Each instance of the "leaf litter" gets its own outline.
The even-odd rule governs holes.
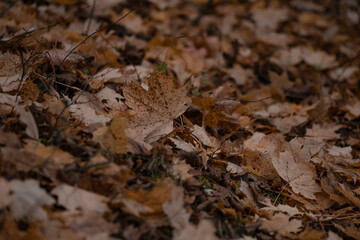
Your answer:
[[[359,46],[358,42],[359,5],[357,1],[318,2],[314,1],[217,1],[205,0],[97,1],[58,0],[54,1],[6,1],[0,3],[0,189],[0,239],[15,239],[359,239],[360,211],[360,135]]]

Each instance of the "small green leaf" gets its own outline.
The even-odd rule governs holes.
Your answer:
[[[159,62],[158,66],[157,64],[157,68],[160,72],[161,71],[166,74],[167,73],[166,66],[167,68],[167,63],[163,62]]]
[[[204,186],[202,186],[206,189],[211,189],[213,188],[212,184],[207,178],[203,176],[199,176],[198,179],[200,181],[204,183]]]
[[[206,83],[206,77],[208,77],[208,74],[204,72],[197,72],[196,75],[196,77],[199,77],[200,75],[200,81],[203,85],[204,84]]]
[[[193,94],[193,96],[197,96],[197,97],[202,95],[202,93],[198,91],[194,91]]]
[[[318,64],[314,64],[313,67],[315,70],[320,71],[321,70],[321,66]]]
[[[85,68],[81,69],[81,72],[84,74],[88,74],[89,73],[89,69]]]

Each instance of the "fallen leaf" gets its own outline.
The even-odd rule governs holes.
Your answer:
[[[288,182],[291,187],[295,193],[303,195],[307,198],[315,200],[316,198],[315,193],[322,191],[320,186],[315,180],[317,177],[316,170],[314,165],[305,161],[305,159],[299,159],[297,160],[292,152],[298,152],[299,149],[289,149],[285,151],[278,154],[274,154],[272,161],[274,167],[277,171],[281,178]]]
[[[171,167],[171,171],[174,176],[179,176],[181,180],[185,180],[194,176],[190,174],[189,175],[189,171],[193,169],[191,166],[184,161],[182,161],[177,158],[175,158]]]
[[[239,174],[241,175],[246,173],[247,171],[242,168],[242,167],[230,162],[227,162],[227,165],[226,170],[231,173],[235,174]]]
[[[112,120],[109,127],[105,126],[98,129],[93,133],[93,137],[94,141],[100,143],[100,144],[103,148],[108,150],[114,153],[122,154],[127,152],[128,146],[127,148],[128,140],[125,131],[128,126],[127,120],[124,118],[115,117]]]
[[[17,55],[8,52],[4,52],[6,53],[0,54],[0,87],[3,92],[10,92],[18,89],[19,88],[20,80],[26,81],[25,80],[27,79],[27,75],[25,71],[23,77],[23,70],[21,58]]]
[[[174,229],[174,239],[178,240],[197,239],[195,240],[208,239],[217,239],[214,234],[215,230],[214,226],[210,222],[206,220],[201,219],[199,225],[196,226],[189,222],[190,214],[185,211],[184,204],[184,197],[182,189],[177,187],[173,187],[171,195],[171,202],[167,202],[162,205],[163,210],[169,219],[171,225]]]
[[[190,152],[195,151],[194,147],[192,146],[188,143],[182,140],[174,138],[169,138],[169,140],[170,140],[175,144],[176,148],[180,149],[186,152]]]
[[[69,213],[75,213],[79,211],[86,212],[96,212],[101,214],[105,213],[108,209],[106,204],[107,198],[98,194],[81,189],[73,187],[69,185],[65,184],[61,184],[55,188],[51,192],[52,194],[57,196],[58,200],[58,204],[59,204],[65,207]]]
[[[35,154],[40,158],[44,159],[44,161],[48,161],[51,159],[53,160],[55,164],[60,165],[65,165],[73,163],[77,160],[76,159],[75,157],[69,153],[62,150],[59,147],[55,146],[46,146],[36,141],[30,140],[29,142],[28,140],[24,148],[27,151]]]
[[[290,233],[296,233],[300,231],[302,226],[302,221],[297,219],[291,219],[290,221],[290,216],[288,216],[282,213],[278,213],[273,216],[272,216],[270,220],[264,219],[262,219],[262,223],[263,223],[260,227],[261,229],[265,229],[271,231],[275,231],[282,235],[284,235]]]
[[[132,190],[127,192],[126,197],[128,199],[133,200],[142,205],[146,207],[142,211],[142,213],[153,214],[158,214],[163,212],[162,208],[162,204],[166,202],[171,200],[171,189],[174,187],[172,183],[168,180],[161,180],[163,181],[158,181],[156,185],[150,191],[142,189],[136,190]]]
[[[6,184],[9,191],[8,193],[2,196],[3,200],[2,201],[6,203],[10,206],[11,213],[15,220],[19,220],[25,217],[32,221],[39,220],[45,221],[48,217],[47,212],[41,207],[45,206],[49,206],[54,205],[55,201],[46,191],[39,187],[39,183],[34,180],[29,180],[21,181],[16,179],[11,181]],[[2,184],[4,184],[4,180],[2,180]]]
[[[268,206],[266,207],[261,208],[261,210],[277,212],[280,212],[288,214],[288,216],[292,217],[298,215],[303,215],[304,213],[299,211],[298,208],[289,206],[290,205],[277,204],[279,205],[275,206],[270,203],[266,203],[264,204]]]
[[[341,128],[341,125],[337,125],[321,124],[314,124],[312,128],[307,128],[306,131],[306,136],[326,140],[338,139],[340,136],[341,135],[335,132]]]
[[[306,63],[317,68],[321,70],[325,70],[326,69],[331,68],[337,65],[337,63],[334,55],[329,55],[326,53],[322,51],[317,50],[317,51],[311,48],[306,47],[302,49],[303,53],[303,58]]]
[[[25,132],[29,137],[37,140],[39,137],[38,128],[36,123],[34,117],[30,111],[26,111],[21,105],[15,105],[16,110],[19,114],[19,120],[26,124],[26,128]]]
[[[104,105],[105,106],[115,111],[114,115],[115,115],[117,111],[123,111],[127,109],[126,105],[121,101],[125,98],[120,94],[118,93],[114,90],[108,87],[106,87],[104,88],[96,94],[97,97]]]
[[[95,74],[91,79],[89,83],[92,89],[96,90],[100,88],[107,82],[116,80],[122,77],[123,75],[120,71],[119,73],[119,69],[111,68],[106,68],[101,71]]]
[[[111,118],[107,116],[103,108],[104,108],[102,103],[95,96],[88,92],[80,91],[74,96],[73,100],[74,104],[70,105],[69,110],[70,114],[77,119],[83,122],[87,126],[94,124],[104,125],[109,122],[110,122]]]
[[[331,231],[329,231],[328,235],[327,240],[341,240],[344,238],[342,238],[338,235],[335,233]]]
[[[124,88],[124,96],[126,100],[125,103],[135,111],[135,116],[129,120],[130,127],[137,130],[140,135],[149,143],[153,142],[165,135],[169,133],[173,130],[173,120],[186,111],[187,107],[185,104],[190,100],[186,95],[187,91],[186,85],[176,89],[175,79],[170,75],[164,73],[158,70],[154,70],[150,76],[149,81],[149,89],[147,90],[135,83],[131,83],[130,86]]]
[[[342,184],[338,183],[337,186],[337,190],[340,192],[348,199],[359,208],[360,208],[360,198],[355,195],[355,193],[353,193],[346,183]]]

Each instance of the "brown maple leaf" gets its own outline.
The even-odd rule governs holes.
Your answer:
[[[132,83],[123,89],[124,96],[126,100],[127,105],[134,110],[135,115],[129,119],[129,123],[130,127],[138,131],[139,134],[144,138],[146,142],[150,143],[169,133],[173,130],[173,120],[185,112],[188,107],[186,104],[189,100],[187,96],[187,87],[183,86],[179,88],[176,87],[176,80],[173,76],[164,73],[158,70],[154,70],[151,74],[148,80],[149,89],[147,90],[135,83]]]

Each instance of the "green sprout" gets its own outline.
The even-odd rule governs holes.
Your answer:
[[[204,183],[204,188],[207,189],[211,189],[213,188],[212,184],[207,178],[203,176],[199,176],[198,179],[199,181]]]
[[[208,74],[204,72],[199,72],[195,74],[198,76],[200,76],[200,81],[202,84],[206,84],[206,77],[208,77]]]
[[[312,65],[313,67],[316,71],[320,71],[321,70],[321,66],[318,64],[314,64]]]
[[[167,68],[167,63],[163,62],[159,62],[158,66],[157,64],[157,68],[160,72],[161,71],[166,74],[167,73],[166,66]]]
[[[266,197],[270,198],[273,203],[274,203],[276,199],[277,202],[278,203],[282,204],[284,199],[284,196],[283,195],[279,195],[278,193],[270,191],[266,189],[261,189],[261,191],[264,195]]]
[[[198,91],[194,91],[193,94],[193,96],[198,97],[199,97],[203,94],[202,93]]]

